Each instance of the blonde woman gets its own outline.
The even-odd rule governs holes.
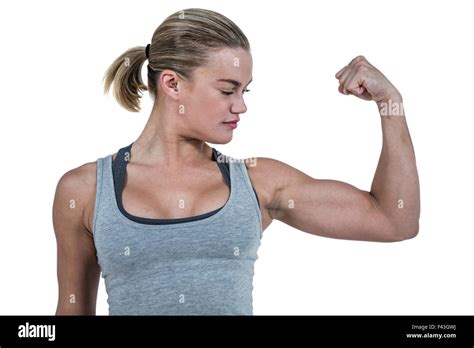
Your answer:
[[[110,314],[229,315],[251,315],[254,265],[263,232],[275,218],[304,232],[332,238],[386,242],[400,241],[417,236],[420,206],[418,179],[414,152],[403,112],[401,94],[384,76],[363,57],[358,56],[336,74],[340,92],[376,102],[382,115],[383,148],[370,193],[343,182],[316,179],[276,159],[262,158],[237,159],[221,153],[206,143],[225,144],[231,141],[241,116],[247,109],[244,98],[252,79],[252,57],[248,40],[236,24],[221,14],[203,9],[186,9],[170,15],[156,30],[150,44],[129,49],[116,59],[105,74],[105,92],[110,90],[123,107],[133,112],[139,112],[141,94],[147,90],[155,101],[147,124],[139,137],[116,152],[69,171],[62,176],[57,186],[53,208],[53,221],[57,241],[59,297],[56,314],[95,314],[98,285],[101,272],[105,281]],[[142,82],[141,67],[147,63],[148,85]],[[398,207],[402,198],[405,209]],[[73,210],[70,205],[72,199],[76,203]]]

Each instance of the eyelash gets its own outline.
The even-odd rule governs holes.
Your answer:
[[[221,91],[221,93],[227,96],[228,96],[234,93],[235,92],[229,92]],[[244,91],[243,89],[243,94],[244,92],[248,92],[250,91],[249,89],[245,89]]]

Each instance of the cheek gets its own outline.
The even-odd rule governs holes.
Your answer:
[[[213,118],[217,116],[219,118],[226,117],[226,113],[230,108],[230,98],[223,95],[218,91],[211,91],[207,93],[199,93],[194,95],[192,99],[192,109],[197,113],[203,117],[207,119],[212,117]]]

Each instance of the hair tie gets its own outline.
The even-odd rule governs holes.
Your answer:
[[[145,52],[147,60],[148,58],[149,60],[149,55],[150,45],[149,43],[146,47]]]

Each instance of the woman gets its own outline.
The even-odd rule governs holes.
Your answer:
[[[315,179],[282,162],[267,158],[239,160],[222,154],[206,143],[225,144],[230,142],[242,114],[247,111],[243,96],[252,80],[252,59],[248,39],[231,20],[216,12],[200,9],[187,9],[170,15],[155,31],[150,45],[129,49],[112,63],[105,76],[105,92],[113,86],[113,94],[121,105],[130,111],[139,112],[142,91],[149,91],[155,102],[147,123],[139,138],[113,154],[83,165],[64,174],[58,182],[53,208],[53,219],[58,249],[58,270],[59,296],[56,314],[95,314],[98,284],[101,271],[105,281],[110,314],[252,314],[252,289],[253,269],[261,236],[274,218],[308,233],[333,238],[389,242],[413,238],[418,232],[419,205],[418,180],[413,150],[403,114],[395,118],[392,109],[388,110],[389,121],[382,120],[384,147],[371,192],[363,191],[343,182]],[[381,110],[388,105],[401,105],[401,95],[391,83],[363,57],[358,57],[336,75],[340,83],[340,92],[375,101]],[[148,86],[141,81],[141,67],[148,58]],[[403,199],[405,209],[397,209],[396,201]]]

